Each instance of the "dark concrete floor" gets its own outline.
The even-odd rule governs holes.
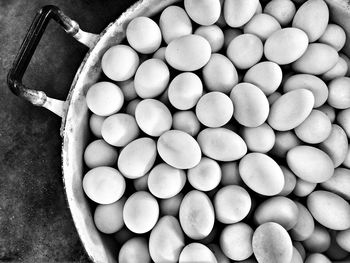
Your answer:
[[[35,13],[42,6],[48,4],[54,4],[58,6],[69,16],[79,22],[82,29],[98,34],[109,22],[113,20],[135,1],[127,0],[0,0],[0,158],[0,262],[89,262],[77,234],[65,198],[62,180],[60,155],[61,139],[59,135],[60,118],[42,108],[35,107],[13,95],[8,89],[6,83],[6,75]],[[49,96],[63,100],[67,94],[69,86],[82,59],[87,49],[65,34],[57,25],[52,22],[47,29],[27,71],[24,82],[29,87],[46,91]]]

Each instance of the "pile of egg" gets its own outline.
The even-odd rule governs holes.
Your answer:
[[[91,112],[90,127],[94,138],[86,148],[84,158],[88,170],[83,179],[83,188],[87,197],[97,204],[94,214],[95,226],[103,233],[113,235],[117,243],[115,249],[120,263],[175,262],[185,263],[196,262],[320,263],[337,262],[349,262],[350,242],[350,156],[348,140],[350,133],[350,78],[346,77],[350,60],[341,52],[346,42],[346,34],[341,26],[329,22],[329,8],[323,0],[274,0],[261,3],[257,0],[184,0],[183,6],[169,6],[155,19],[140,17],[131,20],[127,27],[125,43],[110,47],[102,57],[101,65],[107,81],[100,81],[89,88],[86,95],[87,106]]]

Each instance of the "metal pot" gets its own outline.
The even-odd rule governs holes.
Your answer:
[[[62,124],[60,133],[63,139],[62,148],[62,162],[63,178],[67,200],[77,231],[89,257],[95,262],[111,263],[116,262],[116,244],[108,237],[98,232],[94,224],[90,207],[82,188],[83,166],[83,153],[88,141],[88,109],[85,102],[85,96],[89,87],[98,81],[102,72],[101,65],[101,57],[108,48],[121,42],[125,37],[125,29],[130,20],[139,16],[152,16],[179,0],[140,0],[133,5],[114,22],[108,25],[105,30],[98,35],[82,31],[77,23],[68,17],[55,6],[45,6],[37,14],[27,34],[8,76],[8,85],[15,95],[19,96],[37,106],[45,107],[62,118]],[[73,81],[66,101],[57,100],[49,97],[43,92],[29,89],[22,84],[22,78],[31,58],[50,19],[53,19],[61,25],[67,33],[71,35],[83,44],[90,48],[78,70]],[[326,0],[331,11],[331,20],[343,26],[350,38],[350,3],[346,0]],[[350,44],[345,47],[345,54],[350,55]]]

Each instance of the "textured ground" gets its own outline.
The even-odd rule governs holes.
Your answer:
[[[68,15],[80,23],[81,28],[98,34],[109,22],[113,20],[134,1],[120,0],[60,0],[0,0],[0,185],[0,262],[89,262],[75,230],[65,198],[61,176],[60,160],[61,142],[59,135],[60,119],[45,109],[35,107],[13,95],[8,89],[6,83],[6,75],[17,51],[36,11],[42,6],[49,3],[57,5]],[[24,79],[24,83],[30,87],[46,91],[49,96],[63,100],[67,94],[69,86],[82,59],[87,49],[65,34],[55,23],[51,22],[40,44]]]

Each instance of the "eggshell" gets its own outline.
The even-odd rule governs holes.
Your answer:
[[[326,114],[328,118],[329,118],[332,123],[335,121],[336,117],[335,109],[327,104],[323,104],[322,106],[317,108],[319,110]]]
[[[201,131],[198,135],[197,140],[199,144],[204,155],[208,156],[208,157],[218,161],[234,161],[239,159],[243,157],[247,152],[247,147],[243,139],[239,135],[232,131],[225,128],[208,128]],[[236,149],[233,152],[232,149]]]
[[[335,51],[340,51],[344,46],[346,42],[346,34],[343,28],[340,26],[336,24],[329,23],[326,28],[325,32],[323,34],[318,40],[319,42],[327,44],[331,46],[337,50]]]
[[[280,225],[276,223],[272,222],[268,222],[261,225],[256,229],[253,235],[252,244],[254,254],[259,263],[273,263],[290,262],[292,258],[293,252],[293,247],[291,239],[287,231]]]
[[[308,90],[304,89],[296,89],[298,90],[293,90],[284,94],[271,105],[270,112],[268,119],[268,124],[274,129],[280,131],[285,131],[290,130],[298,126],[308,117],[312,110],[314,105],[314,98],[312,92]]]
[[[293,248],[293,252],[292,259],[290,263],[303,263],[303,259],[298,250],[294,247]]]
[[[118,156],[118,154],[117,149],[111,146],[103,140],[99,138],[99,140],[92,141],[86,148],[84,154],[84,160],[86,165],[90,168],[94,168],[100,166],[112,166],[116,163]]]
[[[346,109],[338,112],[337,117],[337,122],[343,129],[347,135],[348,138],[350,138],[350,109]]]
[[[345,168],[336,168],[334,172],[334,174],[330,179],[326,181],[321,184],[322,188],[337,194],[347,200],[350,200],[350,170]]]
[[[254,15],[257,9],[259,4],[259,0],[225,0],[223,10],[226,23],[231,27],[240,27],[247,23]]]
[[[269,2],[268,2],[265,7],[264,9],[264,13],[268,14],[275,18],[279,23],[280,25],[285,27],[286,26],[291,22],[295,14],[296,10],[296,8],[294,4],[291,0],[273,0]]]
[[[338,61],[339,56],[336,50],[332,47],[328,45],[320,43],[311,43],[307,48],[304,54],[297,60],[292,64],[293,71],[309,74],[317,75],[324,74],[335,66]]]
[[[222,48],[224,44],[224,35],[222,30],[219,26],[215,25],[211,25],[207,26],[202,26],[198,27],[194,33],[194,34],[199,35],[205,38],[209,43],[210,44],[212,53],[217,52],[222,49]]]
[[[307,33],[310,42],[314,42],[322,36],[326,30],[328,24],[329,18],[329,11],[326,3],[322,0],[307,0],[303,5],[299,7],[293,19],[292,26],[300,29]]]
[[[220,165],[222,173],[221,181],[221,185],[225,186],[228,185],[238,185],[242,183],[242,179],[240,177],[238,167],[238,163],[236,162],[224,162],[220,164]]]
[[[226,256],[232,260],[239,261],[244,260],[248,258],[253,254],[252,241],[253,234],[253,230],[250,226],[245,223],[241,222],[227,226],[224,228],[220,236],[220,246],[223,252]]]
[[[126,45],[118,45],[110,47],[103,55],[101,62],[101,66],[104,73],[107,77],[115,81],[124,81],[129,79],[133,77],[138,67],[140,62],[139,57],[135,50],[130,47]]]
[[[119,111],[123,105],[124,101],[124,97],[122,92],[118,86],[110,82],[97,82],[90,87],[87,92],[86,97],[86,102],[89,109],[95,114],[101,116],[108,116],[115,113]]]
[[[136,72],[134,82],[136,92],[138,96],[145,99],[148,98],[153,98],[161,94],[166,88],[168,84],[170,75],[169,70],[166,64],[162,60],[158,59],[151,58],[143,62],[139,67]]]
[[[182,131],[187,133],[192,136],[196,136],[198,133],[200,129],[200,123],[197,118],[195,114],[191,111],[180,111],[173,114],[173,129]]]
[[[322,254],[318,253],[313,253],[315,254],[310,254],[306,259],[305,263],[331,263],[331,262],[327,257]]]
[[[182,251],[179,258],[179,263],[197,262],[216,263],[217,263],[217,261],[214,255],[210,250],[209,248],[204,245],[200,243],[191,243],[187,245],[186,245]]]
[[[215,220],[214,208],[210,200],[207,195],[202,192],[195,190],[193,190],[185,195],[180,206],[179,214],[179,218],[181,226],[183,230],[187,236],[193,239],[202,239],[210,234],[213,228]]]
[[[89,121],[89,126],[91,131],[94,136],[98,138],[102,138],[101,130],[102,126],[103,123],[106,118],[107,117],[97,115],[95,114],[91,114]]]
[[[301,241],[305,240],[311,236],[314,230],[315,226],[314,220],[311,214],[307,208],[303,205],[300,203],[295,201],[296,206],[297,205],[299,213],[298,214],[298,219],[297,223],[290,231],[291,237],[296,241]]]
[[[348,252],[350,252],[350,229],[348,229],[346,230],[340,231],[336,236],[336,240],[339,246],[343,249]]]
[[[187,175],[189,183],[196,189],[202,191],[208,191],[212,190],[216,187],[217,187],[220,182],[221,178],[221,170],[219,164],[215,161],[211,159],[206,157],[202,157],[201,161],[194,167],[188,170]]]
[[[276,195],[282,191],[284,184],[284,178],[283,173],[281,169],[277,163],[270,157],[264,154],[260,153],[249,153],[243,157],[239,164],[239,171],[242,179],[247,186],[255,192],[267,196],[271,196]]]
[[[288,169],[288,168],[284,166],[280,166],[284,176],[284,179],[285,183],[283,188],[279,195],[286,196],[290,194],[295,189],[297,181],[296,177],[293,172]]]
[[[277,90],[280,85],[282,81],[282,70],[279,65],[273,62],[268,61],[264,61],[257,64],[250,68],[246,73],[243,80],[244,81],[255,85],[263,91],[266,96],[270,95]]]
[[[135,179],[143,176],[150,170],[154,163],[157,155],[156,146],[155,142],[152,139],[144,137],[145,138],[140,138],[135,140],[130,143],[125,147],[121,150],[118,160],[118,168],[121,173],[127,178],[131,179]]]
[[[241,133],[242,136],[247,145],[248,149],[253,152],[257,152],[264,153],[269,152],[273,147],[275,143],[275,134],[273,130],[268,124],[264,123],[262,125],[253,128],[243,127]]]
[[[102,126],[101,132],[104,140],[111,145],[118,147],[123,147],[139,136],[140,130],[133,116],[123,113],[118,113],[113,115],[112,115],[105,119]]]
[[[120,88],[123,93],[125,101],[130,101],[136,98],[137,98],[136,90],[135,89],[134,85],[134,81],[132,78],[124,81],[119,81],[117,84]]]
[[[147,17],[141,17],[137,17],[132,19],[127,26],[126,31],[126,36],[127,40],[131,47],[140,53],[145,54],[149,54],[155,52],[160,46],[162,39],[161,31],[158,25],[151,19]]]
[[[184,132],[176,130],[171,130],[162,134],[159,138],[157,142],[157,149],[160,156],[166,163],[176,168],[181,169],[189,169],[195,166],[200,162],[201,156],[201,150],[198,144],[195,139],[188,134]]]
[[[204,125],[208,127],[215,128],[220,127],[224,125],[230,121],[234,112],[234,107],[232,102],[230,98],[225,94],[221,92],[214,91],[208,93],[204,95],[198,100],[195,111],[197,117],[200,122]]]
[[[135,118],[138,125],[142,131],[151,136],[158,137],[166,131],[170,130],[172,123],[172,117],[171,113],[167,107],[161,102],[157,100],[153,99],[145,99],[140,102],[137,106],[135,112]]]
[[[306,249],[311,252],[315,252],[320,253],[325,252],[330,247],[331,241],[331,237],[327,229],[321,226],[316,226],[311,236],[307,239],[303,241],[303,244]]]
[[[225,56],[221,54],[217,53],[213,53],[208,63],[203,67],[202,74],[203,78],[206,88],[210,91],[217,91],[222,92],[228,94],[232,89],[238,82],[238,76],[237,71],[231,61]]]
[[[160,210],[163,215],[179,216],[178,215],[180,206],[184,195],[181,193],[180,193],[175,196],[167,199],[164,199],[160,200]]]
[[[328,117],[323,112],[316,110],[312,110],[312,111],[302,124],[295,128],[295,132],[299,139],[307,143],[311,144],[315,144],[320,143],[326,140],[331,133],[332,129],[332,125]]]
[[[118,262],[121,263],[137,263],[141,262],[146,263],[150,263],[151,259],[149,254],[147,242],[145,238],[141,237],[134,237],[123,244],[119,252]]]
[[[329,90],[329,96],[327,101],[329,105],[337,109],[345,109],[350,107],[350,91],[349,87],[350,83],[350,78],[348,77],[341,77],[333,80],[328,84]]]
[[[83,188],[86,195],[93,201],[99,204],[110,204],[115,202],[119,200],[123,195],[125,191],[126,186],[124,177],[114,168],[105,166],[101,166],[92,169],[86,173],[83,179]]]
[[[347,168],[350,168],[350,144],[348,147],[348,151],[345,159],[342,165]]]
[[[227,48],[226,56],[233,62],[234,66],[240,69],[247,69],[259,62],[263,55],[263,44],[261,40],[256,36],[252,34],[243,34],[236,37],[232,40]],[[252,0],[244,0],[248,2]]]
[[[228,185],[219,189],[214,198],[214,206],[216,215],[216,219],[220,222],[226,224],[231,224],[236,223],[244,219],[248,214],[251,208],[251,198],[249,194],[243,187],[236,185]]]
[[[334,167],[338,167],[339,165],[343,163],[346,157],[348,149],[348,139],[345,132],[344,131],[339,125],[333,124],[332,127],[331,133],[328,138],[319,145],[320,149],[327,153],[332,160],[334,164]]]
[[[328,88],[324,81],[316,76],[308,74],[297,74],[293,75],[287,79],[283,86],[283,90],[284,92],[288,92],[297,89],[306,89],[312,92],[315,100],[314,107],[319,107],[324,104],[327,100],[328,96]]]
[[[307,206],[311,213],[317,222],[330,229],[337,230],[344,230],[350,227],[350,207],[349,203],[339,196],[331,192],[318,190],[312,193],[308,196],[307,201]]]
[[[159,212],[159,207],[157,201],[150,193],[143,191],[138,191],[131,195],[126,201],[123,210],[123,218],[124,222],[128,229],[137,234],[141,234],[145,233],[149,231],[154,227],[158,220]]]
[[[197,70],[201,68],[207,64],[210,58],[211,54],[211,48],[209,43],[206,39],[201,36],[197,35],[188,35],[186,36],[180,37],[170,42],[166,49],[165,56],[167,62],[174,68],[181,71],[193,71]]]
[[[305,260],[306,256],[306,252],[304,247],[301,242],[297,241],[294,241],[293,244],[294,247],[298,252],[302,259],[302,263]],[[293,258],[294,256],[294,251],[293,253]]]
[[[160,218],[158,222],[151,232],[149,239],[149,249],[150,255],[152,259],[155,263],[172,262],[178,262],[180,254],[182,250],[185,245],[183,232],[178,221],[175,217],[171,216],[165,216]]]
[[[348,56],[343,53],[339,53],[339,56],[343,58],[346,62],[348,66],[348,70],[346,76],[349,76],[350,74],[350,60]]]
[[[94,212],[94,222],[97,229],[103,233],[107,234],[111,234],[116,232],[120,230],[124,225],[123,216],[123,208],[125,201],[124,199],[121,199],[111,204],[101,205],[97,206]]]
[[[200,1],[194,0],[185,0],[184,2],[184,6],[187,13],[193,21],[200,25],[211,25],[215,23],[219,18],[221,10],[221,5],[219,0],[204,0]]]
[[[173,40],[180,37],[187,35],[192,34],[192,26],[191,21],[184,9],[178,6],[170,6],[165,8],[161,14],[159,21],[159,26],[161,30],[164,41],[168,44]]]
[[[287,131],[283,132],[275,132],[275,144],[270,152],[271,154],[276,156],[280,158],[285,158],[286,155],[289,150],[301,144],[301,142],[298,138],[293,131]]]
[[[125,111],[128,114],[135,117],[135,114],[136,108],[138,104],[141,100],[139,99],[135,99],[131,101],[127,104]]]
[[[323,74],[322,77],[324,80],[328,81],[332,80],[336,78],[343,77],[347,74],[348,68],[347,62],[343,58],[339,56],[338,62],[335,65],[335,66],[328,71]]]
[[[267,99],[263,92],[259,88],[252,84],[248,83],[240,83],[233,88],[230,94],[230,97],[233,103],[234,107],[234,118],[242,125],[246,127],[257,127],[263,124],[267,118],[269,113],[269,104]]]
[[[266,41],[264,47],[264,52],[265,56],[268,60],[276,63],[280,65],[283,65],[291,63],[299,59],[304,53],[307,49],[308,45],[308,38],[305,32],[299,29],[289,27],[273,32]]]
[[[281,29],[281,27],[279,23],[273,16],[266,14],[256,14],[258,15],[254,15],[252,19],[244,26],[244,33],[248,33],[257,35],[262,41],[264,41],[274,32]]]
[[[296,184],[294,190],[293,189],[293,194],[299,197],[305,197],[307,196],[316,188],[317,184],[318,183],[314,183],[303,180],[299,178],[297,178]]]
[[[278,197],[273,197],[268,199],[259,205],[256,209],[254,213],[254,218],[255,222],[259,225],[269,222],[274,222],[279,224],[285,228],[288,231],[294,227],[297,223],[298,219],[298,212],[299,214],[298,208],[294,202],[290,199],[286,197],[280,196],[276,196]]]

